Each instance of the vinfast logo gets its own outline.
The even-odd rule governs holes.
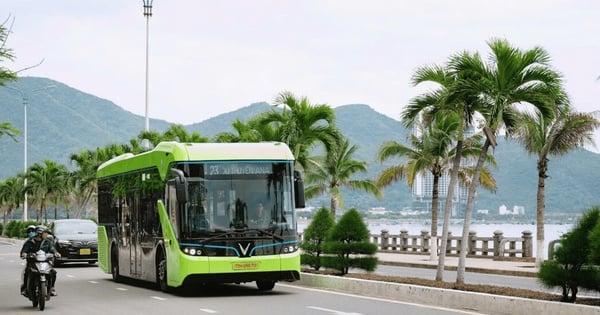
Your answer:
[[[251,254],[251,248],[252,250],[253,246],[252,242],[248,242],[246,243],[238,243],[238,247],[240,250],[242,258],[243,257],[249,257],[250,252]]]

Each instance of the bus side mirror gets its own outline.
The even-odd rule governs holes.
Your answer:
[[[188,200],[188,184],[184,174],[183,171],[182,171],[178,169],[172,168],[170,169],[171,173],[175,176],[175,181],[176,197],[179,203],[186,203]]]
[[[295,208],[305,208],[305,202],[304,187],[302,177],[299,171],[294,171],[294,192]]]

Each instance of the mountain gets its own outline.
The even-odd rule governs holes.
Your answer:
[[[138,134],[144,124],[144,118],[127,111],[107,100],[72,88],[59,82],[45,78],[26,77],[0,88],[0,122],[9,121],[19,130],[23,130],[23,97],[16,89],[25,92],[28,119],[28,165],[48,159],[70,166],[69,156],[82,150],[93,149],[115,143],[126,143]],[[546,207],[548,212],[564,212],[579,213],[594,205],[600,205],[600,195],[597,190],[600,161],[600,154],[578,149],[560,158],[551,157],[546,187]],[[488,209],[494,213],[502,203],[511,209],[514,205],[524,206],[528,215],[535,218],[537,179],[536,158],[527,154],[518,143],[501,138],[494,152],[499,168],[492,170],[500,188],[495,194],[479,189],[475,209]],[[343,133],[358,150],[354,158],[368,162],[369,172],[360,176],[372,179],[384,168],[400,161],[390,161],[383,165],[376,161],[376,153],[383,142],[393,140],[406,143],[408,132],[398,121],[377,112],[367,105],[360,104],[335,107],[336,123]],[[385,189],[385,198],[381,200],[361,192],[343,191],[346,208],[354,207],[365,210],[375,206],[393,210],[414,206],[410,191],[405,182],[399,182]],[[267,102],[253,104],[185,127],[190,132],[198,132],[203,136],[210,138],[222,131],[232,131],[231,123],[236,119],[244,120],[273,108]],[[15,142],[7,136],[0,137],[0,157],[4,165],[0,170],[0,180],[23,171],[23,153],[24,143],[22,133]],[[151,128],[161,132],[167,129],[172,123],[162,120],[151,119]],[[328,197],[322,197],[308,202],[313,206],[329,205]]]

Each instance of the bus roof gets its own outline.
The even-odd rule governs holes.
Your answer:
[[[167,173],[166,167],[172,162],[177,161],[220,161],[265,160],[288,160],[293,161],[294,157],[286,143],[278,142],[238,143],[195,143],[161,142],[152,150],[136,155],[129,153],[124,154],[114,158],[100,165],[97,172],[97,178],[106,177],[139,169],[143,169],[157,166],[162,177]]]

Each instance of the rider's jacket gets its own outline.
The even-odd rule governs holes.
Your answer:
[[[57,252],[54,246],[50,240],[48,239],[44,239],[36,240],[36,238],[32,238],[34,239],[28,239],[24,244],[21,250],[21,254],[26,253],[34,253],[41,249],[45,252],[55,253]]]

